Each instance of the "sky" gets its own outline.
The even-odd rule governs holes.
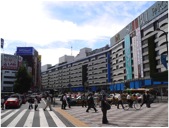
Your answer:
[[[66,55],[72,55],[76,57],[80,50],[85,47],[92,48],[92,50],[106,46],[107,44],[110,45],[110,38],[116,34],[137,17],[152,5],[156,2],[154,1],[75,1],[41,0],[0,0],[0,38],[4,38],[4,47],[1,51],[1,53],[12,54],[16,53],[16,47],[34,47],[38,51],[39,55],[42,55],[41,65],[50,64],[54,65],[59,63],[59,57]],[[72,52],[70,51],[72,46]]]

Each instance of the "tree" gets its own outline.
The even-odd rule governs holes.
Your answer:
[[[15,93],[23,93],[27,92],[30,88],[32,84],[32,77],[27,71],[26,67],[22,66],[21,66],[18,71],[16,75],[16,80],[14,84],[14,88],[13,89]]]

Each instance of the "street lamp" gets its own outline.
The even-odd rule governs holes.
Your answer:
[[[163,65],[164,65],[167,70],[168,68],[167,67],[167,63],[165,62],[167,62],[166,58],[168,57],[168,39],[167,35],[168,37],[168,32],[164,32],[166,31],[159,29],[161,28],[157,28],[156,31],[161,31],[165,34],[166,38],[167,48],[167,55],[162,54],[161,57],[161,61]]]
[[[161,31],[165,34],[166,38],[167,48],[167,56],[168,54],[168,36],[167,38],[168,32],[164,32],[166,31],[159,29],[161,28],[157,28],[156,31]]]

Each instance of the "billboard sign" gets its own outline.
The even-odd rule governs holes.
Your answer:
[[[18,57],[13,55],[4,54],[2,58],[1,57],[2,61],[2,66],[1,64],[2,68],[2,69],[7,70],[17,70],[18,66]]]
[[[32,47],[17,47],[17,52],[16,50],[17,55],[34,55],[34,48]]]
[[[125,52],[126,66],[126,72],[127,80],[132,79],[132,70],[131,57],[131,53],[130,46],[131,48],[130,41],[130,36],[128,35],[126,36],[125,37]]]

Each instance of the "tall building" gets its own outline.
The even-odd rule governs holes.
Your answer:
[[[46,86],[63,90],[82,91],[87,90],[94,91],[98,91],[102,89],[113,91],[122,91],[127,88],[131,88],[150,87],[157,89],[162,94],[168,95],[168,79],[161,79],[168,77],[168,70],[166,65],[168,65],[167,59],[162,58],[168,56],[168,42],[167,38],[168,30],[168,1],[157,1],[157,2],[136,18],[132,21],[125,27],[119,32],[113,36],[110,40],[110,46],[106,45],[105,47],[93,50],[89,49],[84,52],[80,51],[79,55],[74,58],[74,61],[70,62],[63,63],[53,66],[52,66],[45,71],[41,73],[45,78]]]
[[[29,67],[29,71],[32,75],[33,81],[32,80],[32,84],[31,86],[32,90],[37,90],[41,89],[41,56],[39,55],[37,50],[36,50],[32,47],[17,47],[16,55],[19,55],[23,57],[23,61],[26,62],[27,67]]]
[[[16,73],[18,72],[18,68],[22,65],[22,60],[23,60],[21,56],[7,54],[3,54],[2,52],[1,57],[1,91],[8,92],[12,92],[13,90],[14,83],[16,79]]]

